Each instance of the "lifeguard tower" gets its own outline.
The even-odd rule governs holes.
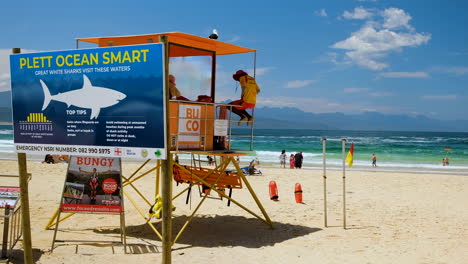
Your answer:
[[[232,202],[273,228],[270,219],[236,160],[235,157],[245,155],[247,151],[253,150],[253,123],[249,129],[244,129],[247,133],[233,134],[233,125],[237,126],[237,119],[233,121],[229,109],[232,105],[216,102],[216,89],[215,85],[217,56],[245,53],[253,53],[255,66],[256,51],[251,49],[207,38],[181,33],[174,32],[143,35],[110,37],[81,38],[77,39],[76,45],[78,49],[81,42],[93,43],[101,47],[155,43],[165,43],[165,88],[167,107],[166,119],[169,127],[168,141],[170,149],[167,161],[157,160],[156,166],[151,165],[149,160],[145,161],[132,175],[123,177],[124,194],[163,242],[163,251],[170,253],[170,248],[177,240],[190,222],[205,200],[214,194],[228,200],[228,205]],[[190,95],[189,100],[174,100],[168,96],[168,82],[169,74],[173,74],[171,60],[187,60],[194,57],[203,57],[211,62],[209,69],[205,71],[206,77],[199,86],[193,88],[199,96]],[[184,193],[190,193],[191,188],[198,186],[202,198],[173,240],[168,241],[167,234],[172,225],[164,225],[164,221],[170,221],[172,202],[165,200],[164,189],[170,176],[169,186],[175,181],[179,184],[186,184],[186,188],[172,197],[172,187],[169,187],[169,198],[176,199]],[[263,217],[235,200],[231,195],[233,189],[241,189],[246,186]],[[144,196],[133,183],[151,173],[156,173],[155,194],[150,197]],[[243,149],[234,149],[231,140],[236,137],[250,138],[250,145]],[[202,165],[200,156],[204,157],[209,155],[216,157],[214,166],[209,167]],[[152,222],[152,217],[160,218],[162,212],[163,232],[159,232]],[[184,165],[175,158],[179,155],[191,157],[189,163]],[[142,207],[134,197],[147,204],[146,208]],[[163,188],[163,197],[160,196],[160,181]],[[148,206],[152,213],[148,215]],[[151,168],[145,169],[148,164]],[[255,76],[255,70],[251,75]],[[53,226],[51,222],[47,226]]]
[[[177,72],[172,71],[172,67],[178,59],[186,60],[196,57],[203,57],[211,61],[210,69],[195,73],[198,82],[187,82],[182,84],[183,96],[190,100],[174,100],[169,97],[170,143],[170,149],[176,151],[208,151],[211,155],[214,151],[221,152],[233,150],[231,142],[234,137],[250,138],[250,146],[237,151],[253,150],[253,125],[248,129],[242,129],[249,132],[233,134],[231,129],[238,121],[232,119],[229,109],[233,106],[216,102],[216,56],[254,52],[254,67],[253,77],[255,77],[256,50],[243,47],[207,38],[176,32],[164,33],[130,36],[85,38],[78,38],[76,44],[78,49],[80,42],[94,43],[102,47],[159,43],[161,36],[166,36],[168,45],[168,73],[176,75],[177,80],[181,79],[180,74],[190,75],[194,72],[186,73],[192,69],[184,69]],[[181,89],[181,85],[177,86]]]

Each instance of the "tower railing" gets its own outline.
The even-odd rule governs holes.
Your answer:
[[[253,121],[246,133],[240,130],[233,134],[233,128],[237,126],[238,120],[233,120],[232,109],[235,105],[220,103],[199,102],[193,101],[170,100],[170,106],[169,121],[171,124],[170,139],[171,137],[171,149],[177,151],[193,150],[210,151],[253,151],[254,122]],[[248,149],[237,149],[233,148],[233,143],[235,138],[249,138],[250,143]],[[250,115],[254,116],[253,108]]]

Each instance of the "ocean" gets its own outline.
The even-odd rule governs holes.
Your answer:
[[[354,143],[354,167],[346,170],[364,170],[401,171],[423,173],[446,173],[464,175],[468,175],[468,133],[434,132],[407,132],[385,131],[357,131],[335,130],[297,130],[275,129],[256,129],[254,139],[254,151],[249,152],[240,158],[242,165],[246,165],[253,159],[257,158],[260,162],[260,166],[279,166],[279,157],[281,150],[285,149],[288,157],[302,150],[304,158],[303,169],[321,169],[323,164],[322,147],[322,138],[333,139],[347,139],[346,154],[351,143]],[[0,125],[0,159],[16,159],[13,142],[13,128],[9,125]],[[342,149],[341,142],[327,141],[327,168],[333,170],[341,169],[342,163]],[[250,143],[250,138],[233,138],[232,143],[232,149],[249,149]],[[371,157],[374,152],[377,156],[377,168],[371,168]],[[448,166],[442,166],[442,159],[447,155],[450,162]],[[28,155],[28,158],[38,160],[42,159],[42,155]],[[244,130],[242,134],[250,134]]]
[[[245,157],[241,157],[241,161],[247,161],[258,157],[261,163],[272,164],[279,167],[279,156],[282,149],[286,150],[287,157],[302,150],[304,158],[303,168],[321,169],[323,164],[322,145],[321,138],[334,139],[347,139],[346,150],[347,155],[350,144],[354,142],[354,167],[346,169],[365,170],[400,171],[430,173],[446,173],[468,175],[468,133],[434,132],[407,132],[385,131],[357,131],[335,130],[298,130],[276,129],[255,129],[254,151]],[[327,141],[327,169],[340,169],[342,165],[342,142]],[[247,138],[233,140],[232,149],[248,149],[250,142]],[[372,168],[371,156],[374,152],[377,156],[377,168]],[[442,160],[446,155],[449,159],[449,166],[442,166]],[[447,148],[452,149],[447,152]]]

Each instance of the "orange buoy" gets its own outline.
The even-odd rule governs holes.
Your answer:
[[[302,203],[303,199],[302,201],[302,192],[303,194],[302,188],[300,183],[296,183],[295,186],[295,191],[294,191],[296,203]]]
[[[269,186],[270,199],[274,201],[278,201],[278,192],[277,185],[275,181],[270,181]]]

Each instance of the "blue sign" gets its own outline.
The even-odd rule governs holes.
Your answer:
[[[165,120],[164,53],[163,44],[139,45],[21,54],[10,55],[14,135],[15,148],[17,152],[65,154],[85,156],[108,156],[131,158],[165,158],[166,141]]]

